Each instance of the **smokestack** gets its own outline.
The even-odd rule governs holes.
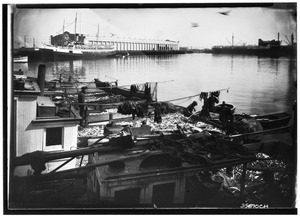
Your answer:
[[[44,95],[45,79],[46,70],[46,66],[42,64],[40,64],[38,68],[38,74],[37,83],[39,86],[41,93],[41,95]]]
[[[278,32],[278,42],[279,40],[280,32],[279,34]]]

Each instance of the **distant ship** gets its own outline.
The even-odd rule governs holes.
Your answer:
[[[297,52],[297,46],[295,42],[294,41],[294,37],[292,33],[291,38],[291,40],[288,40],[288,45],[281,45],[281,41],[279,39],[279,32],[278,35],[278,40],[275,40],[265,41],[261,39],[258,40],[258,45],[247,45],[249,46],[243,45],[234,45],[233,41],[233,37],[231,46],[213,46],[211,52],[214,54],[222,54],[243,55],[252,55],[277,57],[282,56],[295,57]]]
[[[29,57],[29,61],[37,60],[48,61],[59,61],[63,60],[84,59],[94,59],[99,58],[112,57],[116,55],[116,50],[113,45],[105,44],[106,45],[100,44],[96,41],[86,40],[86,35],[76,33],[77,14],[76,13],[75,24],[75,35],[69,32],[64,30],[65,28],[63,24],[63,33],[53,36],[51,34],[51,41],[49,45],[44,43],[41,47],[27,48],[23,47],[14,51],[14,56],[19,55],[25,55]],[[98,27],[97,39],[99,34],[99,25]]]
[[[99,36],[99,25],[96,37],[92,36],[80,34],[77,33],[76,28],[77,16],[76,14],[75,23],[75,34],[65,31],[65,25],[63,25],[62,33],[57,35],[51,36],[51,41],[47,44],[44,43],[41,47],[35,47],[35,45],[31,48],[25,46],[20,48],[14,49],[14,56],[28,56],[29,62],[34,61],[60,61],[78,59],[94,59],[110,57],[119,57],[126,58],[130,55],[149,55],[182,54],[186,53],[186,51],[180,49],[179,45],[179,41],[173,41],[168,39],[164,40],[160,40],[136,38],[112,37],[116,34],[111,34],[111,37]]]
[[[42,52],[42,55],[46,55],[46,58],[50,56],[50,59],[58,60],[73,59],[96,58],[110,57],[116,55],[116,50],[113,45],[103,45],[98,43],[98,39],[95,41],[90,41],[86,40],[86,37],[82,34],[76,34],[77,13],[76,15],[75,20],[75,34],[72,34],[67,31],[64,31],[65,28],[63,24],[63,33],[51,37],[51,45],[44,44],[39,50]],[[98,25],[97,39],[99,34],[99,27]]]
[[[84,35],[70,34],[69,32],[65,32],[62,34],[51,37],[51,45],[44,44],[39,50],[42,52],[42,55],[50,56],[50,60],[52,56],[52,58],[57,60],[68,59],[81,59],[88,58],[86,59],[95,58],[111,57],[116,55],[116,50],[114,46],[108,45],[101,45],[88,43],[84,43]]]

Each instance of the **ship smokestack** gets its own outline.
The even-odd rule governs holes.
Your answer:
[[[38,74],[37,83],[39,86],[41,93],[41,95],[44,95],[45,79],[46,70],[46,66],[42,64],[40,64],[38,68]]]

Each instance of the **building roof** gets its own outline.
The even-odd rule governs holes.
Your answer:
[[[133,38],[128,38],[122,37],[124,38],[114,37],[100,37],[99,36],[98,41],[113,42],[121,42],[138,43],[150,43],[161,44],[178,45],[179,43],[178,41],[164,40],[149,39]],[[85,38],[89,41],[97,41],[97,38],[95,37],[88,36]]]

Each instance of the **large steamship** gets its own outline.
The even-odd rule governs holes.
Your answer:
[[[44,44],[40,49],[42,55],[49,59],[59,60],[64,59],[89,58],[97,58],[113,56],[116,54],[116,50],[113,45],[103,45],[98,43],[99,29],[98,25],[97,40],[95,41],[89,40],[82,34],[76,33],[77,16],[76,13],[75,22],[75,31],[74,35],[65,30],[65,27],[63,25],[63,33],[51,37],[51,45]]]
[[[28,56],[28,61],[54,61],[78,59],[93,59],[116,56],[125,58],[129,55],[176,54],[184,54],[186,51],[180,49],[179,45],[179,41],[146,39],[136,38],[114,37],[114,33],[109,37],[99,36],[99,25],[96,37],[77,33],[76,29],[77,15],[75,21],[75,34],[65,31],[64,24],[63,26],[62,33],[57,35],[51,36],[51,40],[49,44],[44,44],[40,47],[36,47],[30,48],[24,47],[14,50],[14,56]]]
[[[42,54],[48,56],[51,60],[51,56],[54,59],[66,59],[87,58],[97,58],[114,56],[116,53],[116,49],[111,45],[101,45],[95,44],[89,41],[85,41],[85,35],[73,34],[66,31],[64,33],[55,36],[51,36],[51,45],[44,44],[40,50]]]
[[[276,57],[281,56],[295,57],[297,52],[297,44],[294,40],[294,35],[292,34],[290,40],[286,35],[287,43],[289,45],[281,45],[281,41],[279,39],[279,32],[278,34],[278,38],[277,40],[273,39],[274,40],[267,41],[260,39],[258,41],[258,45],[242,45],[234,44],[234,36],[232,36],[232,42],[230,46],[213,46],[211,52],[214,54],[222,54],[243,55],[249,55],[268,56],[272,56]]]

